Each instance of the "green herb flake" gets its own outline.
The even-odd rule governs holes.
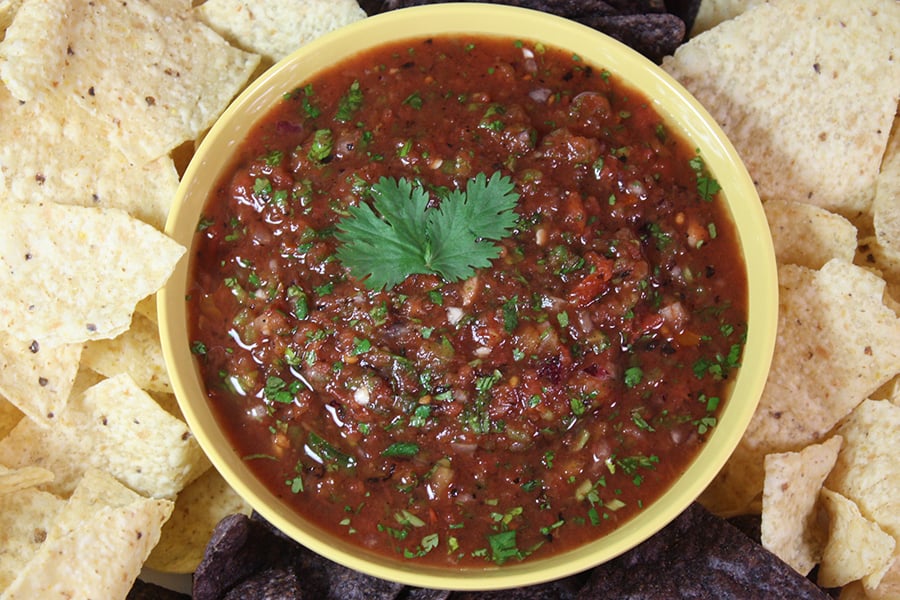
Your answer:
[[[344,95],[340,98],[335,119],[340,122],[347,122],[351,120],[353,115],[361,106],[363,102],[363,95],[359,81],[354,81]]]
[[[395,442],[382,451],[381,455],[385,457],[411,457],[417,455],[420,449],[418,444],[410,442]]]
[[[640,384],[643,378],[643,370],[639,367],[630,367],[625,370],[624,381],[626,387],[633,388],[639,384]]]

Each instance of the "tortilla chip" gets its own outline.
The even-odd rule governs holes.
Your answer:
[[[6,30],[12,22],[17,11],[23,0],[0,0],[0,41],[4,40]]]
[[[33,488],[27,488],[12,494],[0,495],[0,590],[6,589],[36,553],[46,538],[57,516],[65,504],[64,500],[50,493]]]
[[[247,51],[259,54],[276,63],[298,48],[327,33],[366,17],[366,13],[355,0],[258,0],[251,2],[240,0],[207,0],[196,9],[199,18],[230,42]]]
[[[22,412],[13,404],[0,395],[0,439],[6,436],[24,416]]]
[[[900,254],[894,252],[889,248],[884,246],[875,235],[859,239],[855,263],[870,270],[886,280],[895,284],[900,284]]]
[[[896,118],[882,162],[880,171],[877,181],[876,193],[872,208],[873,222],[876,237],[880,245],[900,263],[900,118]]]
[[[5,36],[0,48],[0,79],[19,100],[25,101],[33,99],[41,91],[34,88],[34,82],[41,81],[52,82],[58,79],[64,68],[66,57],[66,37],[62,35],[47,35],[47,32],[62,32],[66,30],[67,10],[69,2],[65,0],[50,0],[44,1],[24,0],[6,30]],[[36,35],[45,43],[36,45]]]
[[[116,338],[89,342],[84,347],[81,364],[107,377],[123,374],[129,374],[142,390],[158,392],[171,392],[171,385],[163,357],[157,324],[136,313],[130,328]]]
[[[51,481],[55,478],[53,473],[40,467],[32,466],[27,466],[17,469],[8,469],[0,465],[0,496],[17,492],[21,490],[37,486]]]
[[[763,458],[770,453],[795,451],[820,440],[862,401],[900,371],[900,321],[895,313],[883,304],[884,280],[859,267],[835,258],[818,271],[787,264],[779,269],[779,311],[778,332],[771,370],[758,407],[744,436],[727,464],[703,497],[703,504],[718,514],[731,515],[747,510],[764,487]]]
[[[777,555],[800,574],[806,576],[819,561],[825,542],[823,533],[818,527],[816,510],[817,502],[822,485],[836,461],[842,440],[838,435],[821,444],[811,445],[798,452],[771,454],[764,459],[765,475],[762,509],[761,542],[765,548]]]
[[[741,15],[695,37],[662,63],[664,68],[689,89],[721,125],[741,155],[764,201],[780,200],[810,203],[850,217],[868,210],[873,200],[879,167],[897,107],[900,84],[900,66],[893,41],[900,38],[900,5],[894,0],[817,0],[811,1],[773,0],[753,6]]]
[[[166,155],[148,163],[135,164],[109,143],[105,126],[85,113],[77,110],[56,96],[47,97],[22,104],[0,85],[0,114],[5,115],[0,125],[0,197],[6,198],[0,202],[54,202],[83,206],[121,208],[133,216],[162,230],[178,184],[178,175],[172,159]]]
[[[49,421],[59,414],[66,404],[77,374],[82,351],[80,344],[68,344],[50,348],[43,347],[36,341],[24,342],[0,331],[0,393],[23,413],[36,420]]]
[[[846,440],[835,466],[826,483],[826,487],[851,499],[858,505],[863,516],[877,524],[896,539],[900,539],[900,441],[900,407],[885,400],[867,400],[856,408],[836,431]]]
[[[230,514],[251,514],[251,508],[225,481],[216,469],[209,469],[205,474],[186,487],[177,497],[173,514],[162,530],[161,539],[147,560],[146,566],[157,571],[177,573],[193,573],[202,559],[207,544],[217,523]]]
[[[821,491],[822,503],[830,518],[828,542],[824,549],[817,579],[819,585],[828,588],[840,587],[854,581],[868,577],[875,588],[893,560],[893,554],[896,544],[895,539],[879,528],[877,524],[864,518],[853,501],[826,488]]]
[[[900,597],[900,548],[897,548],[893,557],[893,561],[881,579],[877,586],[873,587],[868,579],[863,579],[861,586],[868,600],[895,600]]]
[[[114,337],[127,330],[136,303],[161,287],[186,249],[162,233],[117,209],[99,209],[53,204],[10,204],[3,207],[4,217],[0,223],[0,271],[4,276],[0,281],[0,329],[27,343],[37,339],[41,348]]]
[[[89,472],[72,497],[61,510],[45,541],[3,594],[3,599],[64,598],[125,598],[144,561],[159,538],[161,527],[170,515],[173,504],[169,500],[143,498],[117,483],[109,475]],[[103,492],[83,489],[96,483]],[[127,495],[132,497],[127,504],[122,497]]]
[[[20,17],[31,1],[24,4],[0,48],[0,58],[6,58],[3,76],[13,94],[20,100],[27,100],[41,93],[59,93],[67,103],[74,103],[104,124],[111,142],[138,165],[161,157],[186,140],[193,139],[210,126],[247,81],[259,62],[259,57],[234,48],[183,9],[185,5],[139,0],[95,0],[72,3],[65,15],[65,27],[19,27]],[[65,0],[41,1],[34,4],[48,5],[42,11],[53,15],[68,4]],[[46,31],[61,32],[48,41]],[[7,44],[15,32],[16,46]],[[25,61],[16,60],[21,56],[35,57]]]
[[[691,36],[694,37],[705,31],[714,27],[725,21],[729,20],[738,16],[754,5],[759,3],[765,0],[703,0],[700,4],[691,32]]]
[[[136,491],[152,497],[171,498],[210,467],[209,462],[185,424],[162,409],[125,374],[99,382],[82,395],[71,399],[66,410],[52,427],[46,427],[28,419],[21,421],[8,437],[0,441],[0,462],[14,468],[29,465],[41,466],[55,473],[56,479],[43,489],[68,497],[88,468],[99,468],[107,471]]]
[[[837,214],[816,206],[799,202],[787,202],[774,200],[763,205],[772,236],[778,264],[796,264],[812,269],[820,269],[829,259],[838,258],[851,263],[854,259],[857,247],[857,231],[853,224],[845,218]]]

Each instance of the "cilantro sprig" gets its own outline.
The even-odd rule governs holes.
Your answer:
[[[389,289],[414,274],[435,274],[450,282],[465,279],[473,275],[475,269],[488,267],[501,251],[493,242],[509,236],[519,217],[514,210],[519,197],[510,179],[496,172],[489,179],[483,172],[467,182],[466,189],[450,191],[437,206],[429,206],[429,193],[422,185],[406,180],[383,177],[371,187],[372,204],[364,202],[347,210],[349,214],[338,222],[336,236],[340,244],[335,255],[350,271],[353,276],[364,281],[369,289]]]

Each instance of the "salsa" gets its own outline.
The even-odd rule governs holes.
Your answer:
[[[520,40],[450,36],[414,40],[370,50],[300,84],[264,117],[238,149],[231,168],[210,197],[197,228],[188,298],[192,346],[214,411],[238,452],[261,480],[301,515],[366,549],[439,566],[500,564],[566,551],[609,533],[657,499],[685,469],[713,429],[741,356],[746,333],[747,283],[736,234],[701,155],[666,125],[649,100],[603,69],[563,51]]]

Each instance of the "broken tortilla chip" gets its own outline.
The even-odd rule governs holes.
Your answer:
[[[800,202],[787,202],[774,200],[765,204],[764,208],[772,237],[778,264],[796,264],[812,269],[818,269],[831,259],[837,258],[851,263],[856,253],[857,243],[857,231],[855,226],[844,217],[820,207]]]
[[[769,454],[764,459],[765,476],[762,505],[761,542],[765,548],[777,555],[801,575],[807,575],[820,560],[825,541],[824,534],[818,526],[816,510],[818,497],[824,482],[836,461],[842,442],[838,435],[821,444],[810,445],[798,452]]]
[[[165,411],[126,375],[120,375],[100,382],[86,390],[81,396],[73,398],[51,428],[24,418],[0,444],[0,463],[14,468],[29,465],[41,466],[55,473],[56,479],[42,488],[63,496],[69,495],[88,469],[97,468],[107,471],[136,491],[149,496],[172,498],[188,484],[209,468],[210,464],[184,422]]]
[[[123,374],[129,374],[142,390],[155,392],[168,393],[172,391],[170,382],[163,358],[158,328],[156,323],[135,312],[130,327],[123,333],[113,339],[92,341],[85,344],[82,354],[81,366],[89,368],[107,377]]]
[[[178,175],[172,158],[164,156],[147,163],[135,164],[108,142],[106,128],[86,113],[75,110],[57,95],[20,103],[0,84],[0,114],[5,115],[0,127],[0,199],[0,207],[7,202],[31,203],[54,202],[83,206],[120,208],[139,219],[162,230],[178,184]]]
[[[53,494],[31,487],[9,494],[0,495],[0,590],[7,588],[36,553],[45,540],[65,501]]]
[[[897,459],[900,453],[900,407],[886,400],[866,400],[858,406],[836,431],[846,441],[825,486],[853,500],[866,518],[877,523],[881,528],[896,539],[900,539],[900,463]]]
[[[2,75],[12,93],[20,100],[28,100],[51,91],[83,109],[106,127],[109,140],[138,165],[159,158],[186,140],[195,139],[208,128],[247,81],[259,62],[259,57],[233,47],[186,11],[183,4],[131,0],[125,3],[114,0],[69,3],[64,0],[42,0],[38,2],[26,1],[8,30],[6,39],[0,46],[0,59],[4,59]],[[47,13],[48,27],[21,22],[23,12],[32,10],[32,5],[40,5],[38,12]],[[48,39],[47,30],[60,33]],[[52,20],[64,18],[64,26]]]
[[[895,60],[896,47],[884,41],[900,39],[900,4],[893,0],[817,0],[811,1],[773,0],[755,5],[740,15],[688,41],[661,65],[680,82],[710,111],[734,144],[758,188],[761,199],[807,202],[851,217],[868,210],[875,194],[876,178],[897,107],[900,84],[900,61]]]
[[[195,9],[199,18],[230,42],[247,51],[262,55],[274,63],[285,57],[298,48],[327,33],[343,26],[365,18],[366,14],[355,0],[257,0],[253,2],[242,0],[208,0]]]
[[[835,258],[818,271],[791,264],[779,268],[779,312],[778,335],[770,373],[758,407],[744,436],[726,465],[703,496],[702,503],[717,514],[732,515],[747,511],[763,489],[765,454],[795,451],[820,440],[859,404],[900,370],[900,318],[883,303],[885,282],[867,270]]]
[[[892,561],[896,541],[875,523],[864,518],[854,502],[838,493],[824,488],[821,492],[822,503],[830,518],[828,542],[824,549],[817,577],[820,586],[831,588],[841,587],[853,581],[869,578],[871,587],[877,587]]]
[[[16,204],[4,206],[4,218],[0,224],[0,329],[23,341],[37,341],[43,349],[62,344],[115,337],[127,329],[137,302],[159,289],[171,273],[185,249],[161,232],[117,209],[101,209],[53,204]]]
[[[207,544],[218,522],[229,515],[241,513],[250,516],[251,508],[225,481],[215,469],[209,469],[206,473],[186,487],[177,497],[174,510],[170,519],[163,528],[160,540],[147,560],[146,566],[161,572],[182,573],[192,573],[197,567],[202,559]]]
[[[36,341],[24,342],[0,331],[0,394],[15,405],[22,412],[35,420],[46,421],[51,419],[65,407],[79,368],[82,350],[80,344],[68,344],[49,348],[43,347]]]
[[[92,485],[94,480],[112,479],[110,475],[88,473],[70,500],[63,506],[46,539],[3,594],[3,600],[45,598],[125,598],[144,561],[159,538],[161,527],[170,515],[173,503],[169,500],[144,498],[119,485],[122,490],[132,495],[133,499],[127,503],[112,501],[106,493],[102,498],[91,492],[82,493],[82,488]],[[107,491],[112,485],[103,483]]]

